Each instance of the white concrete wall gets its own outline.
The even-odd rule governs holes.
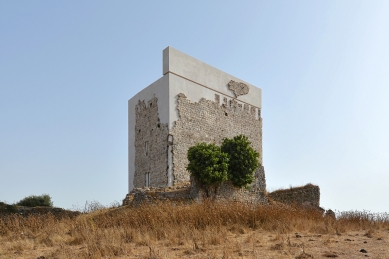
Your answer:
[[[201,88],[210,89],[231,98],[235,98],[234,93],[228,89],[228,84],[230,80],[246,83],[250,88],[249,94],[240,96],[236,99],[249,104],[261,108],[261,89],[240,79],[233,76],[211,66],[171,47],[168,47],[163,50],[163,74],[173,74],[186,80],[194,84],[187,84],[186,86],[188,91],[193,92],[202,91]],[[174,87],[170,87],[169,91],[174,91],[175,88],[179,87],[176,83]],[[190,90],[190,86],[195,89]],[[211,100],[215,99],[213,96]],[[192,99],[187,95],[190,100]],[[203,92],[207,92],[205,89]]]
[[[159,79],[150,85],[145,88],[134,96],[128,101],[128,179],[129,193],[133,188],[133,182],[135,170],[135,144],[135,125],[136,121],[135,108],[139,101],[145,101],[146,105],[148,101],[154,97],[154,94],[158,99],[158,111],[161,124],[162,123],[169,123],[169,87],[168,76],[164,76]]]

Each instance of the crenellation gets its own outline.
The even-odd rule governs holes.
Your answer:
[[[251,106],[245,103],[244,106],[244,110],[247,114],[249,111],[250,107]]]
[[[227,107],[228,103],[228,101],[227,97],[224,97],[223,100],[223,107]]]
[[[256,111],[256,107],[252,106],[251,105],[250,114],[253,116],[255,116]]]
[[[219,94],[215,94],[215,102],[219,104],[220,104],[220,95]]]

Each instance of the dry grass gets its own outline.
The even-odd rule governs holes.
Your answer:
[[[0,259],[21,258],[146,258],[310,258],[307,256],[354,258],[343,251],[355,251],[355,255],[360,256],[360,249],[367,249],[370,255],[374,252],[377,258],[389,258],[389,251],[384,249],[388,247],[389,216],[385,214],[371,214],[367,212],[349,212],[339,214],[337,219],[322,216],[318,211],[286,206],[255,206],[238,203],[217,203],[207,202],[200,204],[185,204],[179,205],[166,202],[152,205],[97,210],[74,218],[57,219],[51,215],[32,216],[26,217],[14,215],[0,220]]]

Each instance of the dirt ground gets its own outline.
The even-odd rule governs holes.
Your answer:
[[[167,241],[159,242],[154,242],[151,244],[143,244],[128,243],[126,249],[127,253],[116,256],[102,256],[102,258],[151,258],[155,259],[160,258],[272,258],[276,259],[289,258],[367,258],[365,257],[380,259],[389,258],[389,230],[383,230],[371,232],[363,231],[357,231],[340,234],[329,235],[327,234],[323,235],[304,233],[282,234],[277,234],[258,230],[245,233],[229,233],[224,240],[215,239],[213,243],[205,245],[199,240],[192,243],[184,242],[176,244],[172,244]],[[1,247],[8,245],[4,243],[0,245],[0,259],[9,259],[13,258],[28,259],[69,258],[74,258],[75,255],[83,252],[88,253],[88,247],[80,245],[63,245],[32,247],[31,249],[15,246],[15,251],[11,251],[8,247],[6,254],[1,251]]]

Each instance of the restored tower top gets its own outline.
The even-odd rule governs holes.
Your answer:
[[[241,101],[246,102],[255,106],[261,108],[261,89],[244,81],[226,73],[218,69],[192,57],[171,47],[168,47],[163,50],[163,75],[170,73],[183,78],[199,85],[230,96],[235,98],[239,98]],[[249,91],[251,91],[249,95]]]

